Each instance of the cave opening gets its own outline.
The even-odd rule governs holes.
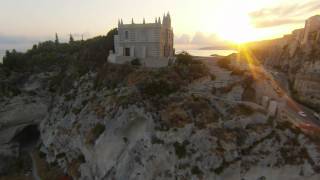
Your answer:
[[[28,147],[36,145],[40,137],[40,132],[38,126],[33,124],[34,125],[29,125],[27,126],[14,137],[12,141],[18,143],[20,146],[20,148],[28,148]]]

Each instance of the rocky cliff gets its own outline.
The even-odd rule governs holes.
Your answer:
[[[306,21],[305,28],[296,30],[291,34],[279,39],[252,43],[248,43],[247,45],[264,65],[273,67],[281,71],[286,72],[289,78],[292,90],[292,94],[296,99],[309,106],[312,107],[318,111],[320,111],[320,83],[319,79],[320,75],[320,16],[315,16],[310,18]]]
[[[41,135],[37,153],[47,163],[45,172],[40,172],[40,176],[49,179],[56,177],[48,175],[54,168],[59,167],[62,174],[67,174],[75,179],[89,180],[94,179],[227,179],[320,179],[320,154],[317,142],[287,122],[282,122],[275,118],[269,118],[266,112],[257,104],[248,105],[237,95],[236,101],[229,97],[228,93],[235,93],[228,82],[235,86],[234,81],[241,85],[246,83],[247,79],[243,74],[228,76],[229,80],[221,89],[208,88],[208,84],[215,84],[221,77],[211,73],[203,63],[187,60],[189,61],[179,61],[173,66],[160,69],[149,69],[128,65],[119,65],[105,64],[100,70],[89,72],[67,83],[59,83],[58,90],[54,91],[50,89],[61,75],[57,72],[33,74],[24,78],[20,86],[12,85],[12,89],[17,88],[18,93],[9,97],[7,87],[1,106],[1,121],[11,123],[11,127],[18,127],[20,122],[39,124],[39,130]],[[11,142],[19,131],[12,131],[14,135],[6,138],[6,142]],[[65,76],[60,82],[64,82],[72,77]],[[227,76],[230,72],[223,73],[220,68],[221,74]],[[1,133],[9,129],[3,126]],[[203,87],[200,94],[199,87]],[[1,174],[9,175],[2,171]]]

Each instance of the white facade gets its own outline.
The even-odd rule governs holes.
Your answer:
[[[138,58],[144,65],[153,67],[164,66],[168,65],[169,60],[173,59],[174,55],[173,40],[173,30],[171,26],[171,18],[168,12],[161,22],[160,18],[156,18],[154,23],[145,23],[145,19],[142,24],[135,24],[133,20],[132,20],[131,24],[123,24],[122,19],[118,23],[118,34],[114,38],[115,52],[110,54],[108,58],[109,62],[121,64],[132,60]]]

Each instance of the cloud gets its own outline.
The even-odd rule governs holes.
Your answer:
[[[202,32],[197,32],[193,35],[183,34],[179,36],[175,36],[175,45],[177,49],[196,49],[206,47],[224,47],[229,45],[229,43],[227,41],[223,40],[220,38],[215,34],[206,34]]]
[[[190,35],[186,34],[182,34],[181,36],[175,36],[175,43],[180,44],[189,44],[190,43],[190,39],[191,39]]]
[[[274,19],[276,20],[270,19],[271,20],[266,19],[257,21],[253,24],[255,24],[255,27],[260,28],[265,28],[277,26],[289,24],[303,23],[306,20],[304,19],[297,19],[291,18],[293,19],[287,18],[289,19]]]
[[[287,3],[284,5],[276,6],[278,7],[265,8],[252,12],[249,15],[251,18],[253,24],[258,28],[264,28],[277,26],[289,24],[294,24],[304,22],[307,17],[305,16],[310,16],[315,14],[319,12],[320,6],[320,1],[318,0],[310,0],[312,1],[301,3],[297,3],[291,4]]]
[[[193,37],[191,43],[196,45],[209,46],[222,46],[226,44],[226,41],[220,38],[215,34],[209,34],[207,35],[201,32],[196,32]]]

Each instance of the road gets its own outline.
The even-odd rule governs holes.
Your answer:
[[[276,100],[286,108],[290,112],[292,112],[291,116],[292,115],[298,119],[299,119],[307,125],[311,125],[315,127],[320,129],[320,119],[317,118],[314,114],[315,112],[307,107],[304,106],[295,101],[292,97],[291,99],[291,94],[289,85],[289,81],[287,75],[274,69],[270,68],[266,68],[262,67],[262,71],[260,66],[259,71],[264,72],[267,77],[267,81],[268,81],[265,86],[270,86],[271,84],[271,91],[277,92],[275,93],[267,93],[266,95]],[[215,61],[219,59],[220,58],[212,57],[195,57],[195,59],[203,61],[209,66],[210,70],[217,70],[213,68],[213,66],[217,66]],[[306,115],[306,117],[301,116],[298,112],[304,112]]]
[[[305,122],[312,125],[317,127],[320,128],[320,119],[319,119],[313,114],[316,112],[307,107],[301,104],[300,104],[292,98],[291,99],[291,94],[289,86],[289,81],[286,74],[285,74],[274,69],[269,68],[265,68],[265,70],[273,77],[269,79],[276,81],[274,82],[276,83],[271,83],[275,91],[277,91],[284,94],[282,100],[286,105],[292,112],[296,113],[297,118],[298,117]],[[306,115],[306,117],[299,115],[299,112],[304,112]]]

